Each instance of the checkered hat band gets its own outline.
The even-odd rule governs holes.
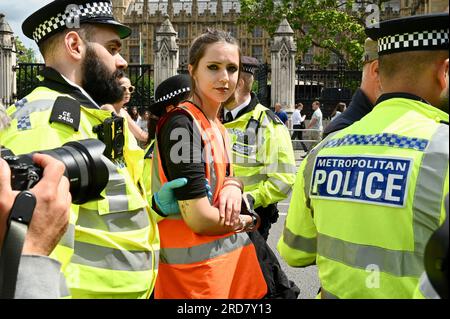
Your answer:
[[[442,29],[440,30],[435,30],[400,34],[389,36],[383,37],[378,40],[378,53],[381,53],[389,51],[402,51],[406,49],[420,48],[424,48],[440,47],[448,45],[448,34],[449,30]]]
[[[245,72],[253,74],[255,72],[256,68],[256,67],[251,66],[247,66],[243,65],[242,70],[243,68],[243,72]]]
[[[110,2],[96,2],[80,5],[76,5],[68,6],[64,12],[60,13],[53,17],[47,20],[38,26],[33,33],[33,39],[38,43],[42,39],[48,35],[53,33],[57,30],[61,28],[65,28],[75,24],[77,18],[81,20],[86,17],[113,17],[112,7]]]
[[[190,89],[189,87],[185,87],[185,88],[180,89],[176,91],[174,91],[158,99],[155,103],[157,103],[169,100],[174,97],[177,96],[182,93],[190,91]]]

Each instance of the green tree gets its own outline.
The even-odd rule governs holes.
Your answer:
[[[34,49],[30,48],[27,48],[23,43],[17,36],[16,39],[16,43],[17,59],[19,63],[37,63],[37,58]]]
[[[240,23],[246,24],[250,31],[257,26],[264,28],[272,36],[276,30],[282,18],[286,17],[293,30],[298,30],[300,34],[296,39],[299,54],[306,53],[310,47],[315,46],[324,49],[324,54],[315,56],[315,62],[323,66],[329,63],[332,52],[347,66],[351,68],[359,68],[363,50],[363,45],[365,37],[364,28],[371,16],[378,17],[375,8],[383,9],[383,4],[389,0],[366,1],[362,0],[296,0],[292,1],[282,0],[277,1],[261,0],[240,0],[241,8]],[[353,10],[358,4],[362,10]],[[370,3],[378,7],[369,7]]]

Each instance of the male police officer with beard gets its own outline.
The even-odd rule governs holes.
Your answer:
[[[331,134],[316,147],[301,164],[295,184],[283,234],[278,243],[279,254],[292,266],[306,266],[317,263],[322,289],[321,298],[412,298],[424,268],[424,250],[430,236],[445,219],[444,200],[449,190],[449,115],[445,111],[442,94],[448,88],[449,57],[448,48],[448,13],[416,16],[386,21],[366,30],[367,36],[378,41],[379,73],[382,92],[373,110],[359,121],[340,131]]]
[[[107,0],[56,0],[38,10],[25,20],[22,27],[25,35],[35,40],[44,58],[46,66],[41,74],[39,87],[7,110],[12,119],[10,127],[0,134],[0,142],[17,154],[58,147],[68,141],[89,138],[97,138],[101,130],[94,131],[95,126],[105,124],[111,116],[111,112],[100,110],[99,105],[116,101],[122,93],[117,77],[127,64],[120,54],[121,40],[131,34],[130,29],[113,19],[111,2]],[[156,225],[149,213],[149,207],[138,185],[142,170],[143,153],[124,124],[121,128],[119,120],[113,134],[124,134],[123,148],[107,155],[110,159],[105,159],[109,172],[109,181],[103,193],[103,199],[89,202],[80,206],[72,205],[69,229],[50,256],[60,261],[72,296],[76,298],[147,298],[151,293],[156,277],[155,255],[159,243]],[[111,136],[103,135],[105,144],[112,143]]]

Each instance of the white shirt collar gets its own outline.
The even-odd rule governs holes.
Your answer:
[[[100,109],[100,107],[98,105],[90,96],[81,86],[79,86],[64,76],[65,75],[60,74],[64,79],[67,83],[74,87],[78,88],[83,94],[84,95],[96,106]]]
[[[231,112],[233,119],[235,119],[238,113],[249,104],[251,100],[251,96],[249,96],[246,101],[232,110],[230,111],[225,108],[224,111],[224,115],[225,117],[228,112]]]

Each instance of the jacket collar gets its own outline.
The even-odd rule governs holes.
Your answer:
[[[396,98],[401,98],[414,100],[419,101],[426,104],[431,105],[429,102],[422,98],[413,94],[401,92],[394,92],[390,93],[386,93],[381,95],[378,99],[375,104],[376,105],[380,103],[389,99]]]
[[[75,84],[70,82],[57,71],[50,67],[45,67],[39,74],[44,78],[39,85],[69,95],[81,103],[85,107],[94,109],[98,109],[100,108],[96,102],[90,97],[88,93],[81,88]]]
[[[259,101],[256,95],[252,92],[251,93],[251,99],[249,104],[237,113],[236,117],[234,118],[236,119],[245,114],[254,110],[255,108],[259,103]]]

